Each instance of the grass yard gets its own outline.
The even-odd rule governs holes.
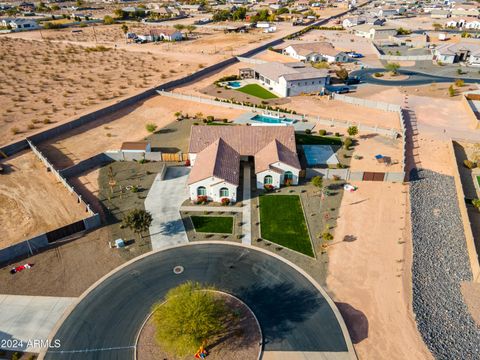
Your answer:
[[[190,216],[195,229],[197,232],[208,233],[214,233],[231,234],[233,227],[233,217],[229,216],[228,217],[202,216]]]
[[[310,238],[300,201],[300,197],[296,195],[266,195],[260,197],[260,211],[261,233],[262,238],[273,242],[304,254],[313,257],[314,255]]]
[[[263,99],[269,99],[278,98],[276,95],[267,90],[261,86],[256,84],[249,84],[241,88],[235,90]]]
[[[299,145],[337,145],[341,146],[342,142],[340,138],[339,137],[331,136],[307,135],[309,134],[295,134],[296,142]]]
[[[477,182],[479,185],[480,187],[480,176],[477,176],[476,178]]]

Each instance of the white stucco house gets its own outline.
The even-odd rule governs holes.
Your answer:
[[[352,28],[355,35],[361,37],[373,40],[388,40],[391,36],[395,36],[397,33],[397,29],[389,27],[374,25],[364,24]]]
[[[35,20],[31,19],[23,18],[4,18],[6,19],[2,19],[0,23],[2,27],[9,28],[10,28],[15,31],[19,31],[34,30],[39,29],[39,25],[38,24]]]
[[[287,55],[298,60],[308,62],[312,62],[327,61],[328,63],[339,62],[347,62],[351,59],[346,53],[335,49],[335,48],[331,43],[325,42],[312,42],[308,43],[304,43],[294,44],[290,45],[283,50],[283,54]]]
[[[250,126],[192,126],[189,150],[189,158],[192,169],[188,179],[189,194],[191,201],[195,202],[205,197],[210,201],[220,202],[224,199],[228,199],[232,203],[237,201],[238,188],[240,184],[240,171],[241,161],[253,162],[257,187],[262,188],[266,187],[278,188],[284,184],[297,185],[301,168],[296,149],[294,128],[289,126],[254,127]]]
[[[461,43],[450,44],[446,44],[438,47],[433,50],[434,60],[438,62],[439,61],[443,63],[450,64],[461,62],[464,62],[472,66],[480,66],[480,43],[468,42],[459,42]]]
[[[184,38],[181,32],[175,29],[171,28],[155,28],[157,29],[152,29],[150,30],[150,34],[152,41],[180,41]]]
[[[249,78],[258,80],[260,84],[280,97],[285,97],[311,93],[323,93],[330,77],[327,69],[316,69],[307,63],[299,62],[290,63],[270,62],[253,63],[251,67],[239,69],[240,78]]]

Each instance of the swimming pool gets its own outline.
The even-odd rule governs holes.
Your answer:
[[[228,86],[232,88],[240,88],[242,86],[240,82],[238,81],[230,81],[229,83],[228,81]]]
[[[265,123],[276,124],[284,123],[288,124],[292,124],[296,121],[295,120],[287,118],[280,118],[263,115],[258,115],[258,114],[251,118],[251,120],[252,120]]]

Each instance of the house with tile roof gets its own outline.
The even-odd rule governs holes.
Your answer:
[[[240,177],[241,162],[253,163],[256,180],[257,188],[271,187],[278,188],[287,183],[297,185],[301,168],[296,149],[294,128],[290,126],[275,126],[265,127],[243,126],[192,126],[189,150],[189,158],[192,168],[188,180],[190,199],[195,202],[200,197],[206,196],[210,201],[220,202],[224,198],[228,198],[232,202],[236,202]]]
[[[316,62],[325,61],[329,63],[338,62],[348,62],[350,59],[348,55],[344,52],[337,50],[331,43],[327,42],[311,42],[305,43],[293,44],[288,46],[283,50],[283,54],[287,55],[298,60],[308,62]]]
[[[462,42],[457,43],[453,44],[446,44],[436,47],[433,51],[434,59],[435,61],[450,64],[464,62],[472,66],[480,66],[480,41],[470,42]]]

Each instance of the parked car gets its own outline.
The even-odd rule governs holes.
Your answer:
[[[346,93],[350,92],[350,87],[346,86],[340,86],[336,87],[332,86],[326,87],[327,93],[335,93],[339,94]]]
[[[354,52],[347,52],[347,56],[349,56],[351,58],[362,58],[363,56],[362,54]]]

